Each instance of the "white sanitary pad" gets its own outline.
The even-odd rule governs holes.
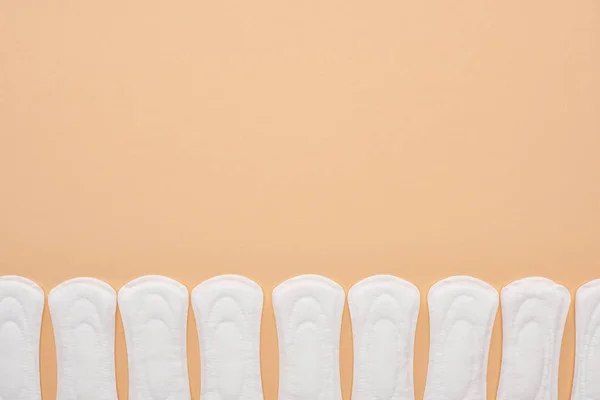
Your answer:
[[[260,366],[260,330],[263,302],[263,295],[261,287],[250,279],[236,275],[225,275],[212,278],[198,285],[192,292],[192,304],[197,324],[201,361],[201,400],[263,400]]]
[[[558,388],[558,371],[562,338],[566,318],[570,304],[570,295],[567,289],[546,278],[526,278],[512,283],[503,288],[501,294],[503,330],[503,344],[501,373],[497,400],[556,400]]]
[[[129,400],[190,400],[190,395],[186,347],[186,336],[189,295],[187,288],[175,280],[160,276],[144,276],[129,282],[118,291],[118,302],[124,327],[128,357],[129,375]]]
[[[351,316],[354,348],[354,374],[352,400],[414,400],[413,365],[415,331],[420,302],[419,290],[412,284],[402,279],[387,275],[376,275],[360,281],[349,290],[348,301]]]
[[[341,393],[339,369],[339,346],[342,315],[345,298],[343,288],[332,280],[316,275],[304,275],[287,280],[274,289],[272,298],[276,321],[279,347],[279,400],[341,400]]]
[[[114,355],[116,293],[111,286],[99,280],[91,278],[77,278],[62,283],[49,292],[48,301],[56,343],[58,380],[57,400],[87,399],[92,400],[117,400]]]
[[[576,347],[575,370],[571,400],[600,400],[600,279],[589,282],[578,289],[576,296]]]
[[[430,323],[430,347],[428,371],[424,400],[484,400],[486,396],[486,380],[489,348],[492,330],[498,306],[498,293],[492,286],[478,279],[465,276],[455,276],[440,281],[433,285],[428,294],[428,300]]]
[[[28,279],[17,276],[2,276],[0,280],[0,400],[37,400],[41,399],[40,388],[40,379],[39,356],[41,322],[44,303],[44,292],[38,285]]]

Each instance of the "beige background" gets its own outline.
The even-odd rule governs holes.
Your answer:
[[[262,342],[262,363],[265,398],[277,399],[277,343],[269,292],[278,283],[300,273],[321,273],[348,287],[374,273],[393,273],[419,285],[423,299],[416,340],[415,380],[417,399],[422,397],[427,366],[428,328],[425,294],[432,283],[453,274],[471,274],[500,288],[514,279],[541,274],[568,286],[573,294],[579,285],[600,275],[600,1],[476,0],[459,1],[351,0],[85,1],[62,0],[50,2],[5,1],[0,4],[0,274],[20,274],[35,280],[47,291],[64,279],[93,275],[117,287],[142,274],[165,274],[191,287],[218,273],[241,273],[259,282],[266,292]],[[54,399],[56,379],[53,334],[46,310],[42,336],[42,383],[45,399]],[[567,321],[560,373],[560,400],[569,398],[574,354],[574,321],[572,311]],[[344,399],[350,399],[352,367],[351,324],[346,310],[341,341],[341,370]],[[189,365],[193,399],[199,399],[199,359],[194,322],[189,316]],[[498,317],[492,341],[488,394],[494,399],[500,365],[501,335]],[[119,320],[116,345],[119,395],[127,399],[126,348]]]

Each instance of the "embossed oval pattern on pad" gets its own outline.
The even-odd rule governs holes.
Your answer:
[[[586,344],[581,351],[583,360],[581,361],[584,366],[581,367],[584,375],[581,382],[586,394],[585,397],[586,400],[600,400],[600,381],[597,374],[600,369],[600,314],[600,309],[597,308],[596,311],[591,319],[594,323],[592,327]],[[578,400],[576,395],[572,400]],[[576,356],[576,361],[580,358]],[[578,381],[574,380],[574,384]]]
[[[545,367],[545,359],[546,351],[544,341],[539,339],[543,336],[543,332],[539,323],[533,320],[528,322],[519,330],[515,348],[519,349],[514,355],[516,362],[516,375],[519,380],[515,386],[515,394],[523,398],[535,398],[540,386]]]
[[[197,325],[201,359],[201,400],[237,400],[254,399],[259,400],[263,399],[260,371],[260,328],[263,299],[262,289],[250,279],[237,275],[222,275],[210,279],[197,286],[192,292],[192,304]]]
[[[40,332],[44,302],[44,293],[38,285],[26,278],[18,276],[1,276],[0,281],[0,399],[4,400],[13,399],[39,400],[41,398],[40,387],[39,361]]]
[[[129,400],[190,400],[190,394],[187,365],[186,339],[188,303],[189,294],[186,287],[173,279],[160,276],[144,276],[130,282],[120,289],[118,297],[125,333],[129,367]]]
[[[474,355],[472,351],[472,346],[477,345],[476,340],[472,339],[473,325],[470,321],[464,320],[456,320],[450,328],[445,338],[443,346],[444,350],[441,360],[442,369],[446,372],[442,375],[443,384],[446,389],[447,398],[450,400],[458,400],[464,397],[471,382],[473,369],[472,359]]]
[[[433,285],[428,294],[428,301],[430,320],[430,346],[428,372],[424,400],[446,399],[451,400],[485,400],[486,390],[487,362],[492,329],[498,305],[498,292],[485,282],[471,277],[457,276],[442,280]]]
[[[145,352],[143,356],[143,366],[145,374],[145,379],[153,399],[158,400],[166,400],[169,396],[174,377],[172,370],[169,367],[169,359],[173,353],[172,339],[169,326],[163,320],[157,319],[151,319],[146,322],[144,332],[141,338]]]
[[[31,361],[26,359],[29,352],[26,334],[19,324],[12,320],[5,321],[1,322],[0,331],[0,369],[0,375],[3,381],[0,387],[0,398],[17,398],[25,382],[27,367]],[[0,312],[3,312],[4,304],[0,308]],[[6,362],[10,360],[14,362]],[[2,302],[7,304],[7,301]],[[18,308],[21,307],[17,304]]]
[[[76,278],[61,283],[50,291],[48,301],[56,340],[58,377],[57,400],[70,400],[76,398],[84,398],[92,400],[117,400],[114,360],[114,339],[116,304],[116,292],[107,284],[94,278]]]
[[[402,353],[405,339],[399,335],[397,326],[389,319],[385,318],[381,318],[373,324],[372,334],[374,338],[370,342],[369,348],[370,360],[368,361],[371,366],[370,380],[374,383],[374,395],[379,399],[388,399],[392,397],[397,384],[400,359],[395,349]]]
[[[354,348],[354,377],[352,398],[358,400],[405,400],[414,398],[413,369],[414,339],[420,300],[419,291],[414,285],[402,279],[388,275],[375,275],[359,282],[350,289],[348,299],[351,317]]]
[[[323,341],[320,335],[319,329],[315,323],[309,321],[299,324],[294,331],[292,339],[289,345],[289,358],[291,366],[289,372],[291,376],[293,384],[300,398],[318,398],[323,388],[323,383],[324,377],[321,372],[321,367],[322,363],[321,358],[325,350],[323,347]]]
[[[216,357],[218,364],[217,370],[219,377],[219,391],[224,399],[237,399],[241,393],[245,377],[244,372],[244,361],[240,359],[239,355],[243,353],[243,336],[235,323],[226,321],[219,324],[215,330],[217,355]]]
[[[341,400],[341,391],[339,375],[339,340],[344,299],[344,291],[338,284],[324,277],[313,275],[303,275],[283,282],[273,290],[273,304],[276,320],[280,357],[280,373],[279,400],[306,400],[310,399],[331,400]]]
[[[558,367],[563,330],[570,303],[570,295],[567,289],[548,279],[534,277],[516,281],[506,286],[502,290],[503,341],[501,373],[497,396],[498,400],[512,400],[516,398],[556,400],[558,388]]]
[[[600,381],[597,376],[600,372],[600,278],[589,282],[583,285],[577,290],[576,297],[576,315],[575,319],[576,323],[576,342],[575,369],[571,400],[600,400]]]

